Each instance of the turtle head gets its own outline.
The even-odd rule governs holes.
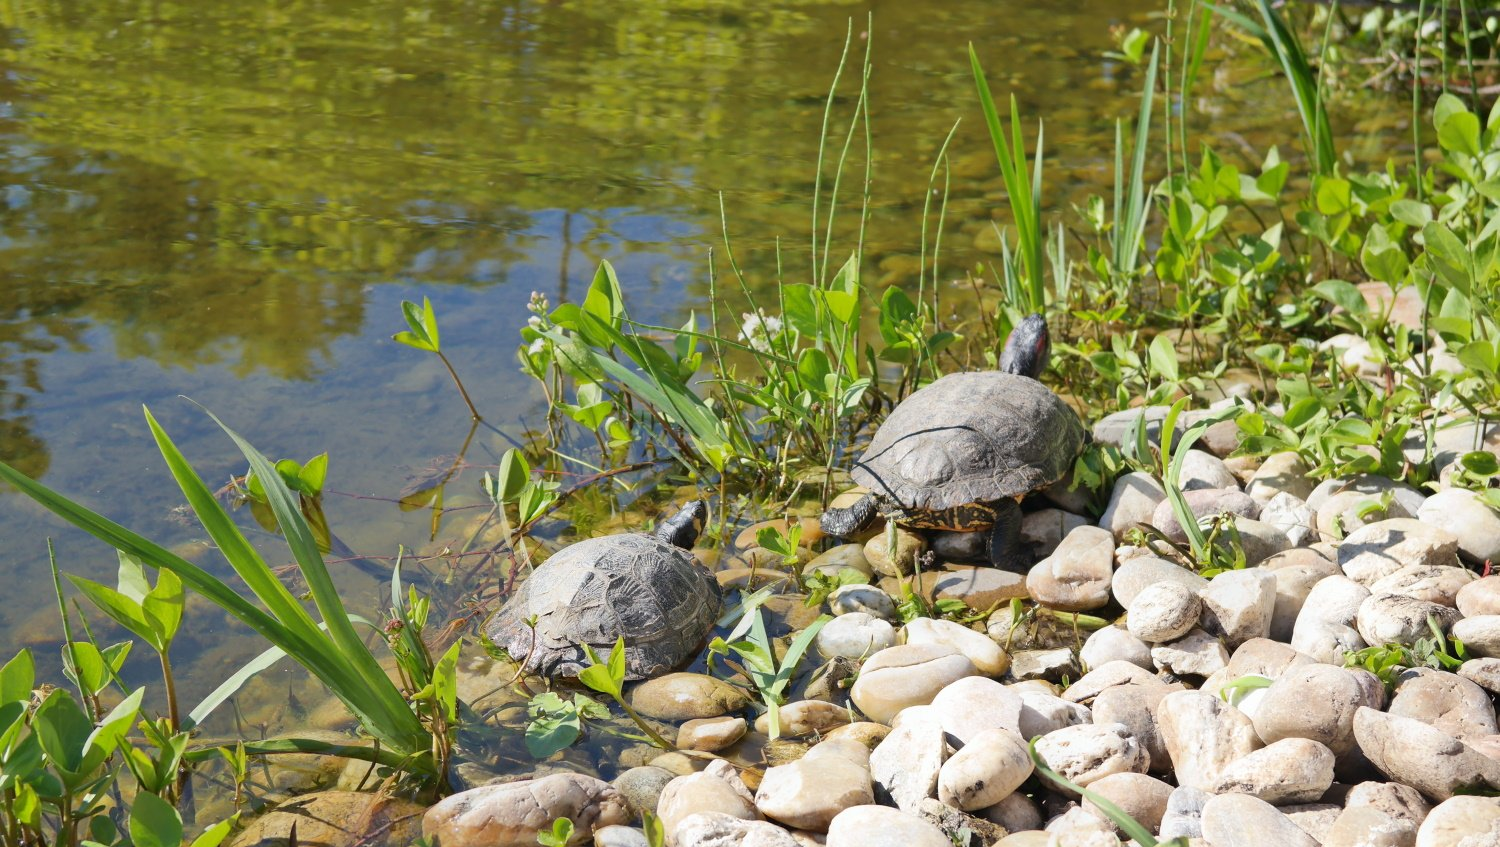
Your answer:
[[[706,501],[699,499],[687,502],[671,517],[663,521],[655,531],[655,536],[660,540],[682,549],[689,550],[693,547],[704,527],[707,519],[708,509]]]
[[[1004,347],[1000,361],[1000,371],[1026,376],[1037,379],[1048,366],[1050,355],[1050,342],[1048,328],[1042,314],[1031,314],[1014,327]]]

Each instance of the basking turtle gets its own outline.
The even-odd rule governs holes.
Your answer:
[[[612,535],[580,541],[557,552],[534,571],[489,624],[488,637],[514,657],[524,660],[527,669],[548,676],[575,676],[590,665],[581,645],[588,644],[602,657],[622,635],[626,643],[627,680],[651,677],[680,665],[691,656],[712,627],[720,611],[721,592],[715,577],[688,552],[699,536],[708,510],[705,501],[691,501],[651,534],[639,533]],[[536,617],[535,636],[526,621],[532,616]]]
[[[991,532],[988,558],[995,567],[1025,561],[1019,542],[1020,498],[1065,476],[1088,438],[1076,413],[1037,379],[1046,366],[1051,348],[1045,319],[1034,313],[1013,330],[1002,354],[1000,371],[949,374],[920,389],[901,402],[878,429],[869,448],[853,468],[852,479],[871,491],[847,508],[829,508],[819,520],[825,533],[846,538],[869,525],[878,514],[906,528]]]

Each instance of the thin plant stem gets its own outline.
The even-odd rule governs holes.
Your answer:
[[[1421,23],[1425,17],[1427,0],[1419,0],[1419,4],[1415,38],[1414,57],[1418,60],[1413,67],[1413,85],[1412,90],[1411,121],[1413,137],[1413,161],[1416,197],[1419,202],[1424,201],[1424,190],[1422,176],[1422,155],[1420,121],[1420,106],[1422,27]]]
[[[465,403],[469,410],[474,421],[482,421],[483,419],[475,407],[467,391],[447,357],[439,350],[434,351],[447,369],[455,384],[460,392]]]
[[[848,24],[845,44],[826,100],[815,170],[814,188],[812,204],[811,243],[811,269],[814,287],[819,286],[818,243],[818,207],[821,190],[824,156],[834,98],[846,64],[853,35],[852,17]],[[721,215],[722,213],[722,194],[721,196]]]

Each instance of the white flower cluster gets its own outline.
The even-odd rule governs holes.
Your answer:
[[[758,310],[754,313],[742,313],[743,322],[740,331],[740,338],[755,350],[762,352],[770,352],[770,341],[782,331],[783,325],[782,321],[779,317],[765,315],[762,311]]]

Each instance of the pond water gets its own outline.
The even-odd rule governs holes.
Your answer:
[[[493,428],[478,429],[466,460],[486,466],[541,416],[541,392],[516,369],[514,352],[532,290],[556,303],[584,288],[601,258],[614,262],[638,320],[676,324],[707,307],[707,255],[720,241],[721,196],[739,260],[755,285],[774,286],[777,238],[788,276],[805,275],[810,206],[824,102],[852,18],[855,54],[873,38],[874,197],[865,273],[880,282],[913,283],[922,205],[935,154],[956,119],[945,265],[956,273],[994,257],[975,245],[1003,204],[995,161],[976,108],[965,46],[976,44],[998,95],[1014,91],[1028,120],[1047,119],[1048,205],[1063,211],[1108,184],[1115,117],[1133,114],[1141,75],[1108,57],[1111,26],[1153,26],[1154,0],[872,2],[464,2],[460,0],[94,3],[17,0],[0,9],[4,194],[0,201],[0,457],[92,507],[225,573],[189,522],[140,415],[146,403],[213,486],[245,468],[233,446],[184,395],[213,410],[273,457],[331,454],[326,510],[335,532],[356,553],[379,558],[432,543],[432,511],[397,504],[407,486],[461,448],[470,420],[436,358],[393,344],[401,299],[433,298],[446,350]],[[112,555],[12,493],[0,494],[0,644],[55,645],[59,631],[47,576],[46,536],[56,537],[61,569],[103,579],[113,573]],[[1297,124],[1283,84],[1257,62],[1223,63],[1213,54],[1192,121],[1211,130],[1226,158],[1250,167],[1269,143],[1295,155]],[[189,697],[264,646],[205,612],[177,648]],[[448,485],[439,539],[481,502],[476,470]],[[383,586],[343,566],[352,604],[373,607]],[[840,140],[858,88],[847,69],[832,129]],[[839,202],[849,222],[858,203],[858,154]],[[1378,140],[1344,146],[1384,156]],[[1362,134],[1401,117],[1360,122]],[[275,562],[286,552],[258,533]]]

